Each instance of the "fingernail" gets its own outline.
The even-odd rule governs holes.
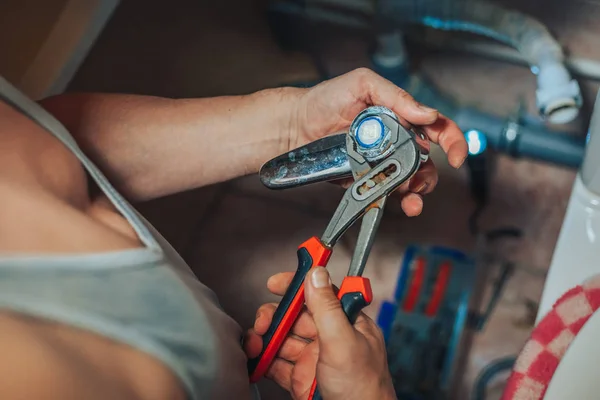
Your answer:
[[[316,288],[322,288],[332,284],[328,273],[326,269],[322,267],[316,267],[311,277],[313,286]]]
[[[422,110],[426,112],[437,112],[437,110],[433,108],[428,107],[420,103],[417,103],[417,106]]]
[[[451,161],[451,165],[456,169],[460,168],[463,164],[466,159],[466,155],[465,157],[456,157]]]
[[[421,193],[425,192],[428,186],[428,183],[425,182],[418,186],[414,192],[417,193]]]

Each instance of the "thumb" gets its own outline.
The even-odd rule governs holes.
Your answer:
[[[318,339],[321,345],[335,345],[335,343],[350,343],[345,340],[350,340],[354,334],[352,325],[349,322],[333,289],[328,271],[322,267],[315,267],[308,272],[305,282],[305,299],[307,308],[311,312],[316,326]]]

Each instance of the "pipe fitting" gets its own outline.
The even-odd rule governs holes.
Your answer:
[[[555,61],[538,64],[536,99],[538,109],[543,118],[553,124],[564,124],[572,121],[578,116],[582,101],[581,91],[578,82],[572,78],[563,64]]]
[[[406,65],[408,62],[402,35],[399,31],[394,31],[390,33],[381,34],[377,36],[377,50],[373,55],[373,61],[375,64],[384,68],[397,68]]]

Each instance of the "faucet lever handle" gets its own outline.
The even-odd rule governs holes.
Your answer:
[[[259,174],[262,184],[271,189],[285,189],[318,182],[329,181],[352,177],[352,172],[346,149],[346,132],[325,137],[288,152],[270,160],[262,166]]]

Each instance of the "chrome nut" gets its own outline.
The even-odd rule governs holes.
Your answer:
[[[381,118],[381,114],[388,115],[397,122],[399,118],[390,110],[381,106],[373,106],[364,110],[355,118],[350,127],[350,134],[356,144],[356,151],[368,161],[376,161],[387,156],[393,149],[391,142],[391,131]]]

